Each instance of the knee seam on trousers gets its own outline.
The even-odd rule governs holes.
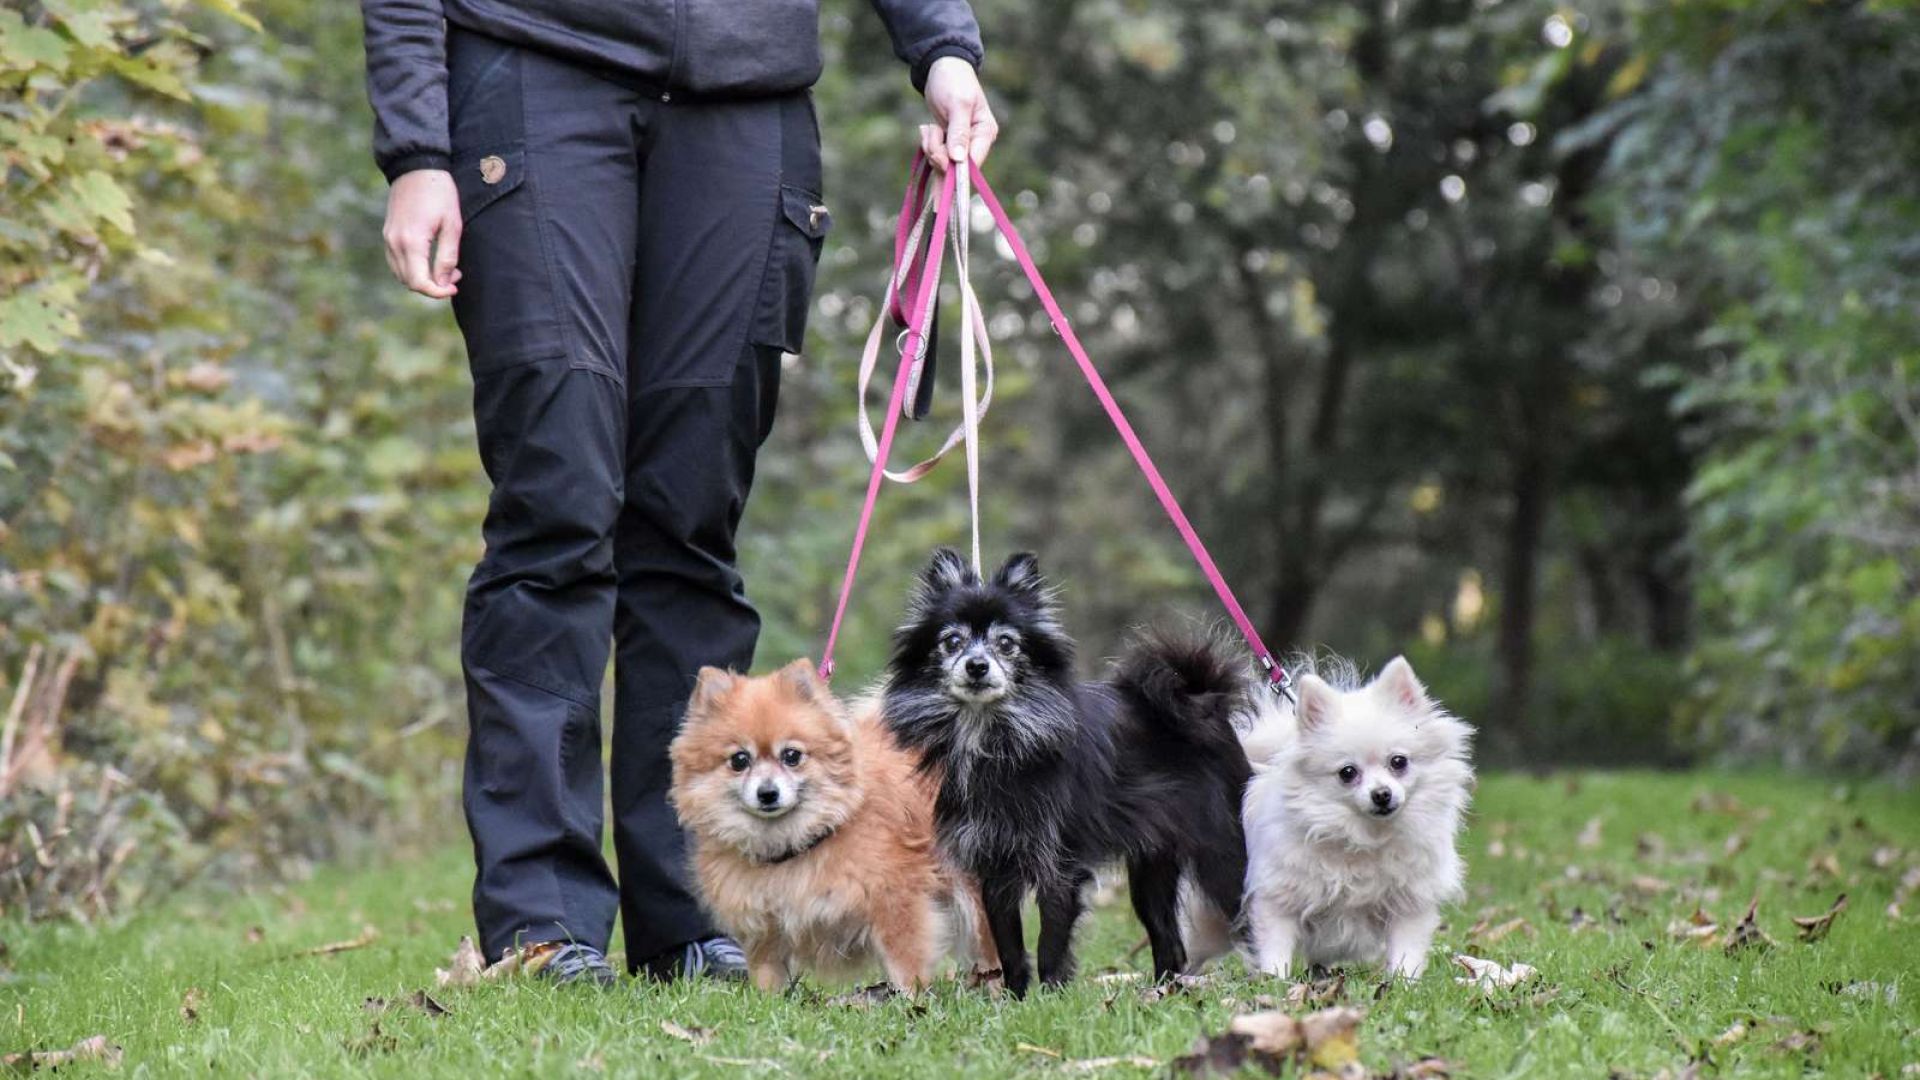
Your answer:
[[[513,669],[468,661],[472,669],[529,687],[533,689],[559,697],[573,704],[592,709],[598,707],[597,694],[580,695],[570,690],[552,685]]]

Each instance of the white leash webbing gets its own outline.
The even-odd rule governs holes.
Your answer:
[[[971,552],[975,574],[984,578],[981,553],[980,526],[978,407],[976,402],[975,335],[978,303],[970,282],[970,239],[971,191],[968,167],[957,162],[952,166],[958,170],[954,211],[951,218],[956,276],[959,284],[962,317],[961,356],[962,407],[971,531]]]
[[[984,317],[964,264],[967,252],[965,221],[956,221],[951,228],[956,257],[963,264],[957,275],[962,296],[963,422],[950,431],[935,454],[903,470],[885,470],[887,480],[910,484],[923,478],[956,446],[977,436],[978,424],[989,412],[995,383],[995,369]],[[900,264],[892,270],[874,323],[863,348],[858,371],[858,417],[860,437],[869,462],[878,457],[878,441],[868,407],[868,391],[877,367],[894,299],[906,282],[912,261],[923,243],[930,242],[925,235],[935,214],[937,199],[927,199],[909,235]],[[956,218],[963,218],[971,210],[966,176],[963,170],[956,185]],[[927,305],[920,314],[924,326],[937,299],[937,281],[928,291]],[[986,372],[983,386],[972,375],[974,346]],[[922,364],[915,363],[906,396],[912,402]],[[969,450],[970,465],[977,470],[977,452]],[[977,549],[978,518],[976,494],[974,516]]]

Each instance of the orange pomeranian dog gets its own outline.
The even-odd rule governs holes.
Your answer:
[[[997,966],[974,881],[942,860],[934,839],[933,800],[937,786],[896,743],[880,721],[877,701],[848,710],[830,693],[807,660],[798,660],[771,676],[745,677],[710,667],[702,668],[681,730],[671,747],[673,803],[691,841],[698,888],[719,927],[743,944],[756,986],[771,991],[785,987],[796,965],[829,977],[848,975],[876,959],[894,987],[912,992],[930,985],[950,950],[984,970]]]

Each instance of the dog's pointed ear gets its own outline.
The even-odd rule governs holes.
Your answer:
[[[1300,730],[1304,733],[1314,733],[1325,729],[1332,721],[1338,694],[1332,687],[1317,675],[1307,673],[1300,676],[1296,684],[1296,690],[1298,702],[1297,719]]]
[[[1038,594],[1044,591],[1045,581],[1040,572],[1037,556],[1030,552],[1020,552],[1011,556],[995,575],[994,581],[996,585],[1015,591]]]
[[[931,593],[942,592],[974,583],[978,580],[971,567],[958,551],[947,547],[939,547],[934,553],[921,578],[922,588]]]
[[[721,696],[729,692],[741,680],[730,671],[711,666],[704,666],[699,669],[688,705],[688,713],[709,709]]]
[[[1431,700],[1424,685],[1415,674],[1411,665],[1404,656],[1397,656],[1388,663],[1374,681],[1374,688],[1392,704],[1403,709],[1418,711],[1431,707]]]
[[[820,677],[817,668],[810,659],[802,658],[791,662],[780,670],[779,677],[784,684],[802,700],[818,704],[824,704],[830,695],[828,689]]]

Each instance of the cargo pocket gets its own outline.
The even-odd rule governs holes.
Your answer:
[[[527,183],[524,144],[514,143],[467,151],[456,158],[452,170],[460,200],[463,225],[460,253],[461,280],[453,304],[476,378],[527,362],[565,355],[564,341],[555,314],[553,291],[534,199]]]
[[[777,218],[749,338],[753,344],[777,347],[787,352],[801,353],[818,260],[831,222],[830,212],[819,196],[798,186],[783,185],[780,192],[780,214]]]

